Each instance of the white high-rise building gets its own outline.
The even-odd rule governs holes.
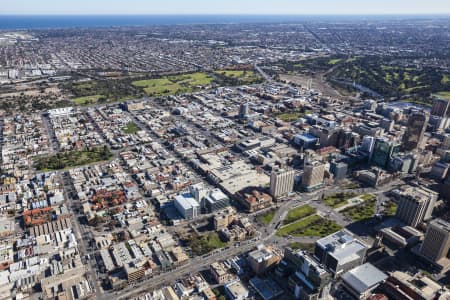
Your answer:
[[[270,182],[270,192],[272,196],[276,199],[286,195],[293,191],[294,185],[295,170],[278,170],[271,173]]]

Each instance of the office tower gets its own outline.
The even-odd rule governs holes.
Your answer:
[[[422,111],[413,111],[409,116],[407,124],[407,128],[403,136],[403,142],[402,140],[403,150],[410,151],[420,147],[423,140],[423,137],[427,127],[429,119],[429,115]]]
[[[348,169],[348,165],[346,163],[342,162],[337,162],[333,161],[335,162],[331,162],[330,166],[330,170],[333,175],[336,182],[340,181],[346,178],[347,176]]]
[[[431,218],[432,214],[438,195],[437,193],[428,189],[421,187],[415,187],[411,186],[404,190],[399,193],[399,198],[398,207],[396,213],[396,217],[401,220],[405,223],[410,226],[415,227],[423,221],[429,220]]]
[[[414,254],[415,253],[429,262],[442,274],[447,272],[450,268],[450,223],[447,222],[441,219],[437,219],[430,222],[428,226],[427,232],[421,246],[413,249]]]
[[[450,265],[449,255],[450,245],[450,223],[447,222],[441,219],[437,219],[430,222],[430,223],[425,236],[424,241],[420,249],[420,254],[424,257],[431,261],[440,265],[446,270]]]
[[[370,154],[374,151],[373,150],[375,143],[375,138],[371,136],[364,136],[362,140],[361,145],[358,150],[366,152]]]
[[[243,119],[247,117],[249,113],[249,104],[247,103],[241,103],[239,110],[239,118],[242,118]]]
[[[398,144],[387,139],[383,138],[377,138],[374,144],[370,159],[371,163],[377,166],[382,168],[386,168],[391,160],[394,156],[394,155],[398,153],[400,148]]]
[[[276,199],[280,197],[284,196],[293,191],[294,186],[294,182],[295,170],[278,170],[271,173],[270,182],[270,192],[272,196]]]
[[[436,98],[435,100],[434,98],[433,105],[431,111],[431,115],[442,117],[445,117],[447,113],[449,106],[450,102],[448,100],[444,99]]]
[[[325,166],[326,166],[323,162],[317,161],[309,161],[305,160],[304,171],[302,178],[302,187],[307,191],[311,191],[315,189],[320,188],[323,184],[324,175],[325,171]]]

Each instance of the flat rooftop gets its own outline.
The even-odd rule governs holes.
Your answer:
[[[342,275],[343,281],[350,286],[356,291],[361,294],[387,279],[388,277],[387,275],[369,263],[367,263],[353,269],[346,273]]]

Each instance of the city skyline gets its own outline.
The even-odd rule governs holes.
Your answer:
[[[319,15],[386,15],[431,14],[450,14],[450,4],[435,0],[425,2],[416,0],[412,1],[401,0],[393,2],[385,0],[369,3],[353,0],[340,1],[322,0],[314,2],[285,0],[278,1],[270,0],[264,2],[253,0],[238,1],[232,0],[213,4],[209,1],[201,0],[186,1],[172,0],[160,3],[153,1],[133,0],[125,2],[118,0],[108,1],[104,0],[84,1],[60,1],[56,2],[47,0],[37,1],[26,0],[18,2],[4,1],[0,1],[2,8],[0,15],[197,15]]]

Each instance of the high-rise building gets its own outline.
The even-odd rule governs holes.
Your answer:
[[[245,103],[241,103],[239,110],[239,117],[242,119],[246,118],[249,114],[249,105],[246,101]]]
[[[271,173],[270,182],[270,192],[272,196],[276,199],[280,198],[280,197],[284,196],[293,191],[294,185],[295,170],[278,170]]]
[[[309,161],[305,160],[304,171],[302,178],[302,187],[307,191],[311,191],[315,189],[320,188],[323,184],[324,175],[325,171],[325,163],[318,161]]]
[[[335,181],[338,182],[346,178],[347,176],[348,169],[348,165],[346,163],[342,162],[336,162],[334,161],[330,163],[330,171],[334,176]]]
[[[400,149],[399,145],[395,142],[390,141],[384,138],[377,138],[375,141],[372,152],[370,158],[371,163],[377,166],[382,168],[386,168],[393,157],[398,153]]]
[[[420,147],[422,143],[425,132],[428,124],[429,118],[429,114],[422,111],[413,111],[410,115],[408,119],[406,132],[404,133],[403,138],[402,145],[404,150],[409,151],[413,150]]]
[[[405,223],[410,226],[415,227],[422,222],[428,220],[432,217],[432,213],[437,199],[438,197],[438,193],[423,187],[415,187],[411,186],[398,193],[399,200],[398,201],[398,207],[396,213],[396,217],[401,220]]]
[[[441,219],[437,219],[430,222],[422,245],[420,249],[421,255],[433,262],[446,264],[447,266],[450,262],[449,258],[450,244],[450,223],[447,222]]]
[[[442,117],[445,117],[447,113],[449,107],[450,101],[445,99],[437,98],[435,100],[434,98],[433,105],[431,111],[431,115]]]

